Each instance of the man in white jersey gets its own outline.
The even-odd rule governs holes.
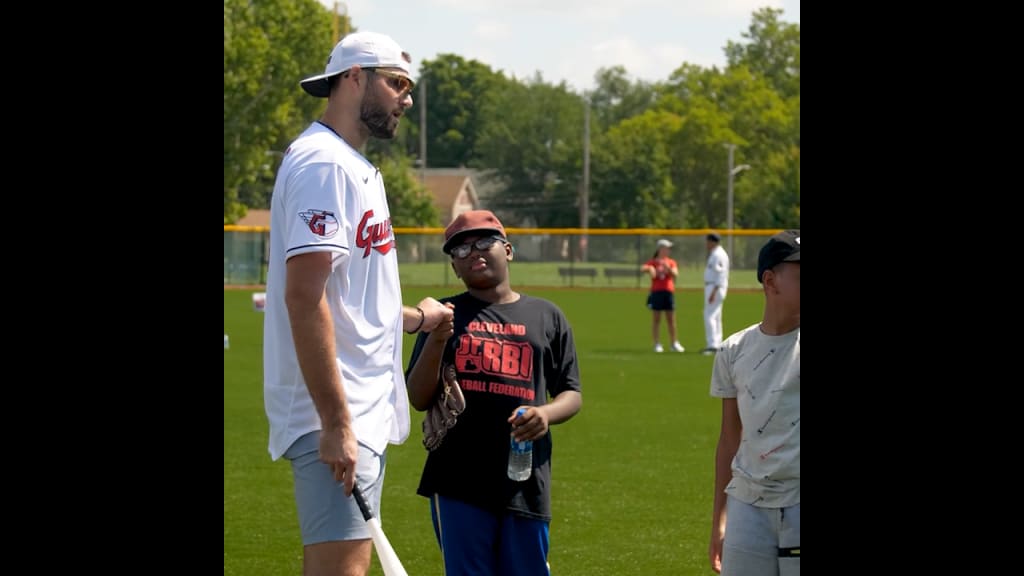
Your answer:
[[[720,244],[720,236],[713,232],[706,235],[706,246],[708,254],[704,276],[704,321],[706,341],[706,346],[702,351],[702,355],[710,355],[714,353],[720,348],[723,336],[722,319],[722,310],[723,302],[727,294],[730,262],[729,257]]]
[[[299,83],[311,95],[329,99],[324,114],[289,145],[278,172],[271,203],[270,251],[264,326],[264,401],[269,424],[269,452],[273,461],[285,456],[291,463],[303,546],[304,575],[365,575],[369,570],[372,546],[368,528],[350,492],[357,483],[374,509],[379,511],[387,444],[404,442],[409,433],[409,411],[403,371],[402,332],[429,331],[454,313],[430,297],[413,307],[402,305],[395,241],[385,189],[379,170],[359,152],[370,137],[393,139],[401,116],[411,105],[410,57],[389,36],[361,31],[343,38],[333,49],[324,72]]]
[[[722,420],[715,461],[715,486],[709,556],[713,570],[725,576],[800,576],[800,230],[794,229],[773,235],[759,253],[758,274],[766,299],[763,321],[727,337],[715,358],[711,382],[711,396],[722,398]]]

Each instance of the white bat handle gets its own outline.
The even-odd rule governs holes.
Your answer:
[[[354,486],[352,494],[364,518],[367,522],[373,542],[385,576],[409,576],[383,531],[379,518],[374,517],[372,510],[364,498],[362,493],[358,486]]]

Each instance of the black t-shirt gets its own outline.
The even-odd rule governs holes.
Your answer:
[[[516,482],[506,477],[511,428],[507,420],[516,407],[523,405],[541,406],[565,390],[581,391],[576,350],[571,327],[561,310],[550,301],[525,295],[511,304],[491,304],[477,299],[466,292],[440,301],[454,303],[454,335],[447,341],[441,365],[454,364],[467,406],[438,448],[428,454],[417,493],[428,498],[435,493],[498,513],[508,510],[523,516],[551,521],[550,490],[552,441],[551,432],[533,442],[533,473],[527,481]],[[416,362],[427,336],[420,333],[410,358],[409,370]]]

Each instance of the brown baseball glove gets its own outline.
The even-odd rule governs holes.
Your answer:
[[[456,424],[457,416],[463,412],[466,406],[465,399],[456,378],[456,372],[453,365],[444,365],[441,370],[443,383],[443,389],[439,390],[434,403],[430,406],[422,424],[424,435],[423,444],[430,452],[440,446],[448,430]]]

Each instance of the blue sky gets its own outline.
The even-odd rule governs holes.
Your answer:
[[[705,67],[725,65],[724,47],[728,41],[742,42],[753,12],[764,5],[783,9],[782,21],[800,24],[800,0],[349,0],[338,3],[338,11],[348,13],[357,28],[389,34],[413,57],[414,73],[422,59],[435,59],[438,54],[451,53],[479,61],[507,75],[525,79],[538,71],[549,84],[564,80],[576,92],[593,88],[593,75],[600,67],[623,65],[633,80],[662,81],[684,61]],[[318,0],[329,9],[336,4],[331,0]]]

